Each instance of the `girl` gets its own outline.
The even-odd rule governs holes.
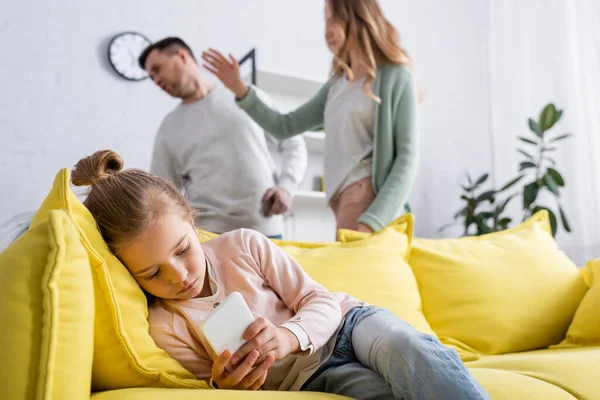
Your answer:
[[[324,172],[327,198],[336,218],[337,227],[367,232],[383,228],[408,209],[407,202],[416,174],[418,150],[417,137],[418,133],[417,112],[418,95],[410,59],[400,46],[397,31],[384,17],[377,0],[327,0],[325,4],[326,42],[333,55],[331,78],[313,98],[295,111],[283,115],[270,108],[258,99],[254,90],[241,81],[238,62],[230,55],[228,60],[218,51],[211,49],[203,54],[206,68],[212,72],[235,94],[239,105],[262,127],[281,140],[323,125],[326,133],[325,143]]]
[[[421,334],[388,311],[370,306],[344,293],[331,293],[304,273],[297,263],[260,233],[243,229],[224,234],[201,245],[193,222],[194,212],[177,189],[165,180],[139,170],[122,170],[123,161],[116,153],[107,150],[98,152],[78,162],[72,174],[74,185],[92,185],[84,203],[94,217],[109,248],[125,265],[144,291],[153,297],[149,307],[150,333],[156,343],[197,377],[220,389],[266,390],[302,390],[335,393],[358,399],[483,399],[488,397],[461,362],[455,351],[442,345],[433,337]],[[246,344],[235,353],[212,354],[198,327],[217,305],[233,291],[240,292],[257,318],[245,333]],[[234,368],[230,373],[224,368],[230,360]]]

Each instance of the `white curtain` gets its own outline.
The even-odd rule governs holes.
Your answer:
[[[600,0],[490,0],[489,66],[492,149],[493,178],[498,186],[517,175],[519,162],[524,158],[514,150],[523,146],[516,136],[529,136],[527,118],[533,116],[536,120],[543,106],[550,101],[564,111],[562,120],[552,129],[576,135],[568,140],[559,142],[556,157],[557,169],[563,173],[566,185],[561,194],[561,203],[570,221],[573,233],[567,234],[560,227],[557,239],[560,247],[580,266],[591,258],[600,258]],[[511,212],[515,216],[519,215],[519,201],[513,201]],[[550,196],[543,201],[555,210],[555,203]]]

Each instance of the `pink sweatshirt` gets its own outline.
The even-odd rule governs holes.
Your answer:
[[[365,304],[344,293],[331,293],[307,275],[295,260],[261,234],[251,230],[242,229],[224,234],[202,245],[206,256],[210,283],[213,296],[188,300],[173,300],[157,299],[150,305],[149,316],[150,333],[157,345],[178,361],[199,379],[210,380],[213,355],[199,329],[201,323],[230,293],[237,291],[241,293],[255,316],[266,318],[275,325],[285,327],[297,336],[302,349],[300,353],[290,355],[274,364],[269,371],[264,387],[268,390],[299,390],[306,381],[332,353],[337,332],[348,309]]]

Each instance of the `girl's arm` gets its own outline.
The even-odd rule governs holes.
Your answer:
[[[169,355],[200,380],[204,380],[212,388],[243,390],[257,390],[264,384],[269,369],[275,360],[270,357],[257,364],[255,369],[253,368],[259,357],[258,352],[252,353],[239,365],[230,372],[226,371],[225,367],[232,357],[232,353],[228,350],[215,357],[214,362],[189,345],[168,326],[158,325],[150,325],[149,331],[157,346],[166,351]]]
[[[376,195],[375,199],[368,209],[359,217],[358,222],[369,226],[376,231],[382,229],[395,219],[397,215],[398,208],[403,206],[407,202],[415,180],[417,171],[419,146],[418,145],[418,91],[412,74],[407,68],[401,68],[394,84],[398,86],[400,93],[393,123],[393,131],[396,157],[392,167],[382,186]]]
[[[180,337],[169,327],[165,325],[151,325],[149,327],[149,332],[157,346],[167,352],[170,357],[178,361],[183,367],[194,375],[197,379],[204,380],[208,383],[210,381],[213,362],[208,358],[197,351]]]
[[[292,325],[292,333],[298,337],[305,333],[308,340],[307,346],[304,350],[311,354],[326,343],[336,331],[342,320],[341,306],[335,296],[305,273],[297,262],[291,257],[265,237],[257,232],[244,230],[249,253],[256,263],[265,280],[265,283],[275,291],[289,309],[293,310],[295,314],[292,318],[285,322],[282,326]],[[300,328],[300,335],[294,332],[294,327]]]
[[[280,140],[285,139],[322,125],[324,120],[324,109],[329,87],[327,82],[314,97],[302,106],[292,112],[285,114],[280,113],[264,104],[253,89],[245,84],[241,79],[238,61],[230,54],[228,59],[215,49],[210,49],[203,53],[202,57],[205,62],[204,67],[217,76],[221,82],[235,94],[239,105],[244,110],[264,129]]]

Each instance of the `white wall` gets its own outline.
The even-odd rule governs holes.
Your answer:
[[[425,99],[421,105],[421,162],[416,185],[412,193],[411,204],[416,220],[416,235],[423,237],[441,236],[437,229],[452,221],[452,216],[459,206],[459,184],[463,181],[465,172],[490,170],[491,163],[491,147],[488,118],[488,36],[489,0],[459,0],[393,1],[381,2],[390,19],[400,30],[407,50],[415,60],[420,74],[420,80]],[[460,235],[461,229],[449,229],[443,235]]]
[[[11,2],[4,0],[0,17],[0,47],[3,57],[0,67],[1,96],[0,103],[0,222],[17,213],[36,209],[45,196],[58,169],[72,166],[79,158],[101,148],[112,148],[123,156],[128,167],[148,168],[154,134],[163,115],[177,103],[148,82],[132,83],[117,78],[106,62],[106,46],[113,35],[124,30],[137,30],[155,40],[168,35],[179,35],[188,41],[197,53],[209,45],[240,56],[253,47],[257,47],[259,68],[318,78],[325,78],[329,68],[330,56],[323,42],[323,0],[317,0],[218,0],[140,0],[91,2],[68,0],[53,2],[26,0]],[[440,225],[448,221],[457,204],[459,178],[465,169],[488,170],[491,164],[488,121],[487,33],[488,0],[421,0],[381,0],[389,19],[400,29],[406,47],[417,62],[426,99],[422,106],[422,162],[412,202],[417,218],[417,234],[432,237]]]

